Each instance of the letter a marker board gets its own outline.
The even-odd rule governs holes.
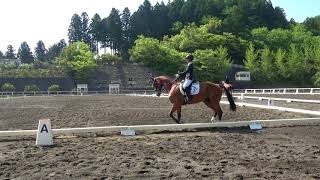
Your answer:
[[[39,121],[37,133],[36,144],[38,146],[49,146],[53,145],[53,138],[51,126],[50,119],[40,119]]]

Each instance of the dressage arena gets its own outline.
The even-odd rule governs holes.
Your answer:
[[[35,147],[35,136],[0,137],[0,179],[165,179],[245,179],[320,179],[320,122],[318,122],[271,126],[258,131],[253,131],[246,127],[197,129],[186,131],[137,131],[137,136],[122,136],[118,133],[91,133],[54,136],[54,147]],[[115,126],[128,125],[146,125],[175,124],[168,114],[171,105],[167,98],[114,95],[101,95],[97,96],[56,96],[5,98],[0,98],[0,131],[17,130],[36,130],[39,119],[50,118],[53,129],[62,128]],[[281,111],[242,106],[237,106],[237,112],[229,111],[229,104],[222,104],[223,113],[222,122],[279,119],[306,118],[320,117],[318,115]],[[182,117],[185,123],[209,123],[213,112],[202,103],[200,104],[184,106],[182,110]],[[275,105],[316,111],[320,111],[320,104],[274,101]],[[294,98],[320,100],[320,95],[287,95],[286,98]],[[265,100],[250,99],[236,101],[260,104],[266,104]]]

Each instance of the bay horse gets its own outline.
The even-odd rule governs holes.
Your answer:
[[[233,97],[229,91],[231,85],[226,83],[223,80],[219,85],[208,81],[200,83],[200,90],[198,94],[192,96],[192,100],[189,104],[193,104],[201,102],[204,102],[206,106],[212,109],[215,113],[211,119],[212,123],[213,121],[218,114],[218,120],[221,120],[223,113],[220,106],[220,101],[224,90],[230,105],[230,110],[236,111],[236,106]],[[154,78],[150,77],[153,83],[153,86],[157,96],[160,96],[163,90],[168,94],[170,102],[172,103],[172,106],[169,115],[177,124],[183,123],[181,119],[181,109],[182,105],[185,105],[184,101],[184,97],[179,88],[181,82],[176,80],[171,80],[165,76],[159,76]],[[177,118],[172,114],[177,110]]]

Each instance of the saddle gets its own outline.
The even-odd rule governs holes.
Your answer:
[[[198,81],[193,81],[189,87],[187,88],[191,88],[190,94],[193,95],[197,95],[200,91],[200,82]],[[181,94],[185,95],[185,93],[182,86],[183,86],[183,84],[184,80],[182,81],[181,82],[179,86],[179,91],[180,89]]]

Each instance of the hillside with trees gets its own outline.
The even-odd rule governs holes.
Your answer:
[[[167,3],[159,2],[153,6],[149,1],[145,0],[134,13],[127,8],[120,10],[113,8],[107,17],[102,17],[96,13],[90,18],[86,12],[72,15],[68,31],[69,46],[63,39],[47,49],[40,39],[34,52],[32,53],[27,43],[23,42],[17,52],[10,44],[6,52],[0,53],[0,58],[14,59],[19,58],[23,63],[30,64],[36,69],[45,69],[49,67],[56,67],[82,82],[87,78],[86,73],[90,73],[97,66],[110,63],[139,63],[151,68],[157,72],[172,75],[178,71],[184,69],[184,56],[189,53],[194,53],[197,79],[214,81],[221,80],[230,69],[232,64],[238,64],[243,65],[251,72],[254,83],[259,84],[276,84],[282,83],[300,86],[320,86],[320,16],[306,18],[304,22],[298,23],[293,19],[287,20],[284,10],[280,7],[274,7],[270,0],[172,0]],[[110,55],[104,52],[109,49]]]

